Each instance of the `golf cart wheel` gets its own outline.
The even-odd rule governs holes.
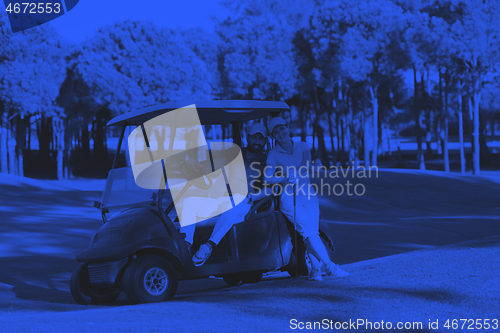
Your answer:
[[[158,255],[149,254],[141,256],[136,259],[126,268],[123,279],[123,288],[129,300],[135,303],[142,303],[161,302],[169,300],[174,296],[177,289],[178,281],[177,274],[175,270],[168,260]]]
[[[242,275],[239,273],[234,273],[232,274],[228,274],[223,276],[223,280],[230,286],[235,286],[239,284],[242,280]]]
[[[70,290],[73,297],[78,304],[86,305],[91,304],[97,305],[113,303],[118,297],[120,292],[109,289],[105,289],[95,288],[91,286],[88,271],[88,264],[82,263],[75,269],[71,277],[70,284]]]
[[[252,271],[254,272],[249,272],[244,274],[242,280],[242,282],[243,284],[256,283],[260,282],[262,279],[263,274],[262,273],[257,271]]]

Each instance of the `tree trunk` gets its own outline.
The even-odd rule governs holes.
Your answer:
[[[432,120],[431,107],[428,102],[428,98],[430,97],[430,81],[429,76],[430,72],[427,68],[427,79],[422,72],[421,79],[421,102],[420,104],[424,111],[426,130],[425,140],[426,142],[426,154],[430,157],[432,154]],[[440,138],[436,134],[436,139]]]
[[[17,168],[18,168],[16,173],[20,176],[24,176],[24,163],[23,154],[24,148],[26,144],[26,117],[16,116],[16,142],[17,140],[16,149],[16,154]],[[29,125],[29,117],[28,119],[28,127]]]
[[[447,88],[448,81],[447,78],[447,74],[446,70],[443,74],[441,67],[439,70],[439,103],[440,125],[439,129],[441,142],[442,146],[443,161],[444,165],[444,172],[450,172],[449,166],[448,143],[448,119],[447,114],[448,110],[447,95],[448,86]]]
[[[443,122],[444,128],[443,148],[444,160],[444,167],[446,172],[450,172],[449,159],[448,140],[448,136],[449,108],[448,102],[449,88],[449,84],[450,78],[448,73],[448,69],[445,69],[444,78],[444,82],[445,86],[444,91],[444,124]]]
[[[101,109],[96,116],[94,127],[95,128],[94,135],[94,162],[96,166],[102,166],[106,161],[106,151],[104,143],[104,138],[105,134],[104,129],[105,121],[104,123],[106,111],[105,109]]]
[[[316,150],[315,142],[316,134],[316,129],[315,124],[313,121],[312,128],[312,143],[311,156],[313,161],[315,160]]]
[[[372,154],[371,165],[376,167],[377,165],[378,143],[378,105],[377,88],[372,86],[373,85],[369,85],[369,89],[372,107],[373,117],[373,125],[372,123],[373,129],[373,134],[372,138],[373,142],[373,147]]]
[[[447,116],[444,120],[443,139],[443,148],[444,164],[444,168],[445,172],[450,172],[449,159],[448,140],[448,119]]]
[[[442,145],[441,133],[442,123],[442,109],[439,105],[435,110],[436,118],[434,122],[434,132],[435,132],[434,136],[436,137],[436,141],[437,155],[440,156],[443,154]],[[438,97],[441,98],[441,96]]]
[[[369,168],[370,164],[370,160],[369,139],[369,118],[366,113],[366,110],[365,113],[363,120],[363,125],[364,129],[363,129],[364,149],[364,160],[365,168]]]
[[[397,124],[395,133],[396,137],[397,153],[398,167],[401,167],[402,165],[402,160],[400,144],[399,131],[400,131],[399,124]]]
[[[342,117],[340,121],[341,129],[341,165],[344,166],[346,161],[345,162],[346,157],[345,140],[345,126],[344,117]]]
[[[316,122],[315,126],[318,139],[318,148],[319,156],[321,160],[322,164],[328,168],[330,167],[330,164],[327,153],[326,148],[324,137],[324,130],[320,124]]]
[[[72,142],[75,135],[76,134],[74,130],[70,132],[71,125],[71,120],[68,120],[68,118],[64,118],[64,139],[63,162],[63,178],[68,179],[72,178],[71,171],[70,160],[71,162],[71,155],[74,148]]]
[[[351,161],[351,152],[352,146],[351,137],[352,139],[351,130],[351,124],[347,123],[345,126],[346,132],[346,149],[347,163],[351,164],[350,163]]]
[[[40,120],[39,124],[37,124],[37,135],[39,143],[39,159],[41,168],[45,168],[49,164],[50,160],[50,144],[51,130],[49,126],[47,118],[43,115]]]
[[[85,122],[83,125],[82,130],[82,152],[80,158],[84,157],[83,158],[83,169],[84,171],[88,171],[91,162],[90,143],[90,139],[89,130],[88,128],[89,124]]]
[[[462,85],[461,80],[459,80],[458,83],[459,92],[458,99],[458,108],[459,132],[459,147],[460,159],[461,173],[465,173],[466,162],[465,158],[464,149],[464,143],[463,110],[463,106]]]
[[[31,121],[30,117],[27,117],[27,121],[26,124],[28,133],[27,134],[26,150],[29,152],[31,151]]]
[[[480,112],[479,119],[479,135],[480,155],[480,160],[484,162],[484,161],[488,161],[490,152],[488,146],[487,148],[487,144],[485,136],[486,129],[485,128],[485,121],[483,121],[483,116]]]
[[[66,140],[64,146],[65,148],[63,154],[63,178],[67,180],[72,178],[72,173],[70,164],[72,152],[73,152],[73,148],[71,144],[71,138],[70,141]]]
[[[2,114],[0,132],[0,172],[3,173],[8,173],[8,119],[7,114],[8,113],[4,112]]]
[[[384,127],[384,128],[387,140],[388,150],[388,155],[390,156],[392,155],[391,144],[391,139],[390,128],[388,124]]]
[[[425,115],[426,133],[425,137],[426,145],[426,153],[429,158],[431,157],[432,153],[432,128],[431,117],[431,113],[430,109],[426,109],[428,110],[425,110]],[[438,153],[439,155],[439,150]]]
[[[301,141],[306,142],[307,136],[307,130],[306,125],[307,121],[306,117],[306,113],[304,108],[301,107],[298,109],[300,113],[301,127]]]
[[[480,144],[479,139],[480,131],[479,108],[481,93],[479,90],[479,80],[476,80],[474,87],[474,110],[473,117],[474,125],[473,140],[474,144],[473,159],[473,171],[474,175],[480,175]]]
[[[326,148],[324,136],[324,128],[320,125],[319,121],[321,117],[321,108],[318,94],[316,86],[314,89],[314,95],[315,117],[315,122],[313,126],[315,126],[318,139],[318,147],[319,157],[323,165],[328,168],[330,167],[330,163],[328,158],[328,154]]]
[[[335,150],[333,132],[333,124],[332,120],[333,112],[329,112],[331,113],[328,113],[328,117],[329,131],[331,147],[332,158],[332,162],[334,160],[336,153],[335,155]]]
[[[338,109],[337,111],[336,118],[336,123],[337,129],[336,133],[337,139],[337,154],[336,163],[337,167],[340,166],[341,162],[341,121]]]
[[[58,117],[54,117],[52,120],[52,125],[54,130],[55,138],[57,169],[57,180],[64,180],[64,166],[63,162],[65,145],[64,134],[64,124],[63,120]]]
[[[417,160],[419,164],[419,168],[424,171],[425,169],[424,157],[422,149],[422,140],[420,122],[420,117],[421,117],[420,113],[418,93],[417,72],[415,67],[413,67],[414,77],[414,108],[415,122],[415,126],[417,145],[418,146],[417,151]]]
[[[9,126],[8,133],[8,152],[9,170],[9,174],[18,175],[18,168],[16,156],[16,133],[15,126]]]

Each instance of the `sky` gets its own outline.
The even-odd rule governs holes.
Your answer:
[[[162,0],[142,0],[138,1],[126,0],[80,0],[76,6],[64,15],[48,23],[54,27],[62,36],[73,42],[78,43],[98,30],[101,26],[113,24],[117,21],[132,20],[149,20],[160,26],[174,28],[179,27],[186,28],[200,27],[209,32],[213,32],[215,24],[209,19],[214,16],[221,18],[227,17],[227,11],[215,0],[186,0],[182,1]],[[0,7],[3,11],[4,5],[2,1]]]

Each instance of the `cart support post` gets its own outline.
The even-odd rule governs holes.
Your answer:
[[[127,125],[123,125],[122,130],[119,141],[115,156],[113,162],[112,169],[114,169],[116,165],[117,159],[120,152],[123,139]]]

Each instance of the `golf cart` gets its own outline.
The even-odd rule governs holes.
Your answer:
[[[152,137],[146,133],[144,124],[153,119],[184,107],[187,103],[167,103],[127,113],[114,118],[107,125],[121,127],[121,134],[112,168],[109,173],[101,200],[93,205],[101,211],[103,224],[92,237],[89,247],[78,254],[76,260],[80,263],[73,273],[70,282],[71,293],[78,304],[102,304],[115,302],[122,290],[133,303],[161,302],[171,299],[175,294],[179,280],[206,278],[211,276],[220,277],[229,285],[259,282],[265,272],[276,270],[287,271],[293,276],[307,274],[304,245],[301,237],[295,231],[293,225],[279,210],[279,197],[269,196],[256,202],[243,221],[238,221],[213,250],[210,258],[201,266],[194,266],[192,259],[193,252],[210,238],[217,215],[197,226],[191,253],[180,231],[179,214],[174,208],[177,196],[191,191],[196,195],[209,190],[213,183],[210,177],[196,173],[198,169],[189,166],[186,162],[194,152],[188,147],[176,147],[176,134]],[[285,102],[235,101],[211,101],[194,103],[203,130],[221,125],[232,128],[232,144],[240,148],[242,140],[241,130],[243,122],[277,115],[290,109]],[[131,166],[141,155],[153,157],[152,150],[159,150],[162,139],[171,156],[150,166],[160,166],[159,173],[147,173],[147,178],[158,174],[159,182],[146,180],[147,186],[141,185],[143,172],[138,176]],[[128,135],[129,166],[116,167],[124,137]],[[320,235],[330,253],[334,251],[327,224],[320,221]],[[170,172],[167,177],[177,180],[177,195],[173,194],[174,183],[167,182],[166,164],[176,167],[169,170],[179,170],[178,174]],[[142,145],[138,149],[128,133],[130,129],[140,133]]]

